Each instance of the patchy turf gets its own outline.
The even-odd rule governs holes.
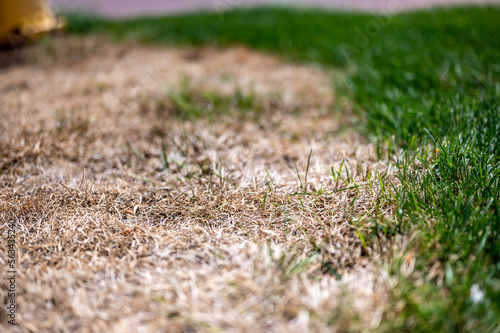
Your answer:
[[[99,38],[65,38],[43,43],[5,55],[0,87],[2,97],[0,202],[3,233],[7,218],[17,218],[17,294],[19,331],[111,331],[195,330],[294,331],[377,327],[388,307],[386,289],[390,280],[385,272],[365,258],[366,253],[388,250],[384,243],[368,248],[360,234],[368,217],[391,215],[393,207],[381,196],[379,176],[393,174],[377,157],[375,146],[342,129],[344,115],[332,113],[331,69],[296,65],[241,47],[224,49],[206,48],[161,49],[134,45],[110,46]],[[0,258],[5,264],[7,248],[2,242]],[[1,303],[8,301],[2,280]]]
[[[500,68],[499,9],[495,6],[442,9],[386,16],[277,9],[239,10],[218,15],[205,13],[114,22],[79,16],[69,16],[70,32],[88,34],[85,40],[73,37],[56,44],[44,43],[1,59],[3,100],[2,145],[2,217],[26,215],[22,228],[33,227],[37,232],[23,233],[18,247],[34,242],[48,247],[21,248],[23,265],[39,254],[45,261],[24,285],[39,288],[56,276],[67,276],[66,287],[42,289],[82,293],[71,306],[47,294],[43,300],[55,321],[32,320],[21,316],[24,325],[46,325],[47,332],[69,324],[89,330],[123,330],[117,324],[149,330],[159,327],[205,330],[428,331],[498,331],[499,287],[500,164],[498,160]],[[311,64],[302,66],[248,50],[244,45]],[[61,224],[73,226],[83,235],[65,242],[56,233],[68,231]],[[138,47],[136,43],[182,46],[179,50]],[[102,33],[128,44],[109,46],[97,34]],[[70,267],[81,267],[91,280],[75,279]],[[41,306],[20,314],[33,317]],[[109,292],[98,294],[98,290],[88,280]],[[90,244],[89,230],[98,237]]]
[[[147,44],[182,45],[226,45],[242,44],[281,55],[289,59],[318,63],[343,71],[346,75],[337,78],[337,96],[345,96],[356,113],[366,135],[377,143],[377,153],[390,152],[396,159],[397,176],[401,186],[383,187],[384,197],[397,207],[395,219],[373,219],[371,232],[361,233],[369,247],[381,237],[393,239],[395,235],[407,235],[399,255],[388,260],[389,271],[398,282],[391,290],[391,301],[396,311],[387,313],[380,331],[498,331],[500,326],[498,315],[500,307],[500,228],[500,165],[498,157],[500,130],[500,40],[495,32],[500,29],[500,11],[498,6],[478,7],[473,6],[401,13],[393,16],[327,12],[323,11],[256,8],[219,14],[204,13],[123,21],[106,21],[77,15],[70,17],[72,32],[92,34],[103,32],[120,41],[137,41]]]

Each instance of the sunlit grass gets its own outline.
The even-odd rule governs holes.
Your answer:
[[[359,121],[364,127],[367,137],[378,142],[381,154],[396,154],[401,185],[386,189],[398,208],[394,221],[376,221],[386,227],[373,229],[390,237],[395,229],[398,233],[419,235],[407,250],[415,252],[416,263],[412,274],[400,274],[398,261],[392,264],[394,274],[400,277],[400,283],[394,292],[394,303],[403,302],[403,309],[395,319],[383,327],[387,330],[444,331],[494,331],[499,329],[500,281],[500,163],[499,159],[500,109],[500,14],[500,7],[471,7],[404,13],[389,17],[356,14],[278,9],[256,9],[231,11],[221,15],[206,13],[111,22],[76,15],[69,17],[70,32],[79,33],[105,32],[118,40],[129,40],[152,44],[175,45],[226,45],[242,43],[258,49],[273,52],[294,60],[312,62],[347,70],[350,79],[339,87],[353,103]],[[485,294],[481,300],[471,298],[471,290],[479,288]],[[378,22],[379,30],[368,35],[366,28]],[[437,267],[443,274],[433,275],[431,267]]]

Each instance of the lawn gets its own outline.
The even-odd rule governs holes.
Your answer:
[[[161,313],[164,320],[203,330],[249,329],[258,320],[257,330],[305,330],[371,331],[500,332],[500,142],[500,6],[480,6],[414,11],[389,16],[277,8],[261,8],[117,21],[108,21],[77,14],[68,15],[68,30],[73,39],[91,41],[110,38],[117,44],[116,59],[131,45],[156,50],[179,48],[192,63],[237,48],[231,61],[253,69],[230,75],[245,77],[257,71],[263,62],[262,76],[280,66],[276,55],[298,74],[264,89],[246,90],[244,82],[225,93],[196,82],[196,73],[177,84],[176,88],[128,102],[136,105],[135,111],[126,110],[119,125],[133,130],[122,145],[127,162],[117,152],[102,152],[101,163],[135,179],[131,190],[121,198],[122,189],[112,180],[101,180],[101,190],[65,185],[44,188],[39,182],[21,185],[23,195],[11,190],[13,169],[20,166],[14,155],[25,163],[45,163],[39,155],[3,141],[3,204],[12,216],[26,210],[32,215],[48,214],[52,225],[94,213],[97,220],[116,210],[139,215],[132,226],[122,226],[124,218],[113,216],[112,229],[117,227],[125,245],[115,245],[106,228],[98,227],[93,245],[103,243],[113,258],[127,258],[127,248],[137,260],[138,245],[168,279],[139,300],[147,305],[146,313]],[[89,130],[79,116],[61,111],[54,129],[44,130],[51,147],[79,138]],[[157,236],[174,242],[176,227],[183,230],[176,253],[193,267],[184,274],[169,272],[175,264],[159,264]],[[59,208],[51,211],[43,200],[27,193],[29,185],[39,189],[39,196],[52,195]],[[60,255],[76,256],[83,248],[58,249],[55,243],[48,257]],[[144,285],[133,276],[125,279],[124,285],[151,289],[154,282]],[[303,80],[305,86],[294,88],[294,102],[289,101],[283,91]],[[112,147],[112,139],[101,133],[94,145]],[[193,286],[201,282],[205,291],[197,296],[201,305],[194,305]],[[127,310],[134,308],[123,294],[115,293]],[[124,168],[106,160],[105,156],[114,156],[128,167]],[[223,320],[223,306],[216,302],[231,304],[227,321]],[[57,58],[58,51],[42,44],[39,48]],[[156,73],[170,69],[168,64],[152,68]],[[286,151],[279,164],[272,153]],[[90,94],[108,89],[94,84]],[[375,285],[369,293],[361,286],[369,282]],[[162,172],[150,171],[154,159]],[[139,118],[151,124],[132,126]],[[332,89],[333,98],[324,93],[321,87]],[[120,261],[118,272],[131,267]],[[264,52],[248,57],[249,49]],[[26,236],[34,247],[39,240]],[[34,263],[36,254],[25,250]],[[133,241],[134,231],[143,239]],[[216,233],[227,236],[225,244]],[[276,70],[275,78],[287,72]],[[359,297],[369,299],[360,306]],[[146,129],[151,137],[140,136]]]

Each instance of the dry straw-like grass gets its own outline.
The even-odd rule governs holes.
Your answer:
[[[391,174],[391,170],[377,160],[374,147],[355,134],[337,134],[345,116],[332,113],[331,73],[323,69],[293,64],[240,47],[219,50],[212,48],[186,49],[145,48],[134,45],[111,46],[94,37],[82,39],[68,37],[0,56],[1,131],[0,140],[0,230],[5,237],[8,218],[17,218],[17,327],[8,327],[2,310],[2,331],[25,332],[282,331],[336,331],[377,328],[387,307],[387,275],[370,259],[383,254],[378,244],[364,245],[357,232],[368,226],[367,219],[392,213],[392,207],[383,202],[376,172]],[[221,115],[182,118],[186,106],[165,92],[179,92],[193,100],[184,100],[210,115],[215,106],[205,92],[224,100]],[[254,116],[241,119],[236,95],[247,98],[246,106]],[[6,281],[1,279],[0,304],[7,303]],[[5,241],[0,244],[0,263],[5,267],[7,247]],[[328,173],[341,168],[341,178]]]

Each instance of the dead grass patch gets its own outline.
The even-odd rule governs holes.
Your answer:
[[[367,220],[392,213],[392,208],[380,194],[378,172],[391,176],[391,168],[377,160],[374,147],[355,135],[335,136],[339,118],[330,111],[332,99],[329,73],[321,69],[292,64],[239,47],[230,49],[171,49],[105,45],[89,39],[77,41],[64,39],[53,42],[61,47],[85,47],[91,42],[93,52],[57,65],[64,52],[48,51],[46,61],[33,54],[29,63],[11,65],[0,72],[0,88],[2,92],[0,148],[0,231],[5,234],[7,218],[18,218],[18,331],[191,331],[337,331],[378,326],[387,306],[386,277],[365,254],[381,254],[384,247],[377,244],[366,245],[355,230],[369,226]],[[216,118],[186,119],[159,114],[157,100],[173,104],[171,90],[198,96],[189,104],[205,111],[211,104],[201,98],[208,91],[231,111]],[[251,120],[233,117],[241,105],[233,100],[236,93],[253,97],[247,108],[260,113]],[[0,262],[6,261],[6,245],[1,243]],[[7,295],[1,288],[0,299],[5,304]],[[38,46],[20,52],[36,52]],[[188,77],[189,86],[181,87]]]

